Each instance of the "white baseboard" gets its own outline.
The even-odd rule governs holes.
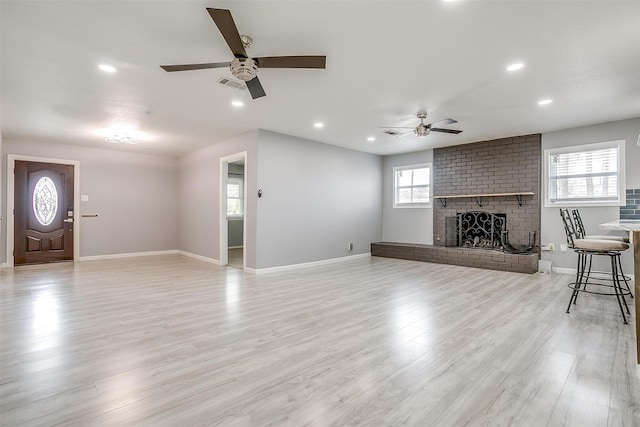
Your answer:
[[[179,249],[176,253],[192,258],[202,261],[217,265],[220,265],[220,260],[191,253],[180,250]]]
[[[564,274],[576,276],[576,269],[574,268],[566,268],[553,266],[553,272],[559,274]],[[635,280],[635,276],[632,274],[628,274],[626,271],[625,274],[628,277],[633,281]]]
[[[337,263],[354,260],[354,259],[367,258],[371,256],[370,252],[369,253],[360,254],[343,257],[329,259],[317,261],[282,266],[256,269],[249,268],[245,268],[246,272],[254,274],[262,274],[280,272],[325,265]]]
[[[127,253],[111,254],[92,256],[82,256],[78,258],[78,261],[84,261],[103,260],[134,257],[147,256],[159,255],[176,254],[180,252],[176,250],[165,250],[163,251],[153,251],[143,252]]]
[[[562,274],[575,275],[576,273],[576,269],[574,268],[565,268],[561,267],[553,266],[553,272],[555,273]]]

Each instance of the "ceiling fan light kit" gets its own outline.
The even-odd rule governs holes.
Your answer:
[[[429,135],[429,128],[425,126],[418,126],[414,131],[418,138],[424,138]]]
[[[109,136],[105,137],[105,141],[110,143],[119,144],[128,144],[132,145],[138,143],[138,140],[131,136],[127,135],[114,134]]]
[[[249,58],[234,58],[231,62],[230,69],[233,76],[245,82],[251,80],[257,76],[258,70],[258,65],[253,59]]]
[[[238,31],[230,11],[225,9],[206,8],[209,14],[213,20],[234,56],[231,62],[161,66],[166,72],[182,71],[229,67],[232,75],[240,80],[244,81],[253,99],[265,96],[266,94],[257,76],[260,67],[265,68],[297,68],[320,69],[326,68],[326,56],[285,56],[250,58],[245,50],[254,43],[250,36],[240,35]]]

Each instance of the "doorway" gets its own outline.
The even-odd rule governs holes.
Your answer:
[[[244,270],[246,266],[245,255],[245,231],[246,181],[245,177],[246,157],[246,152],[235,154],[221,159],[221,180],[220,245],[220,264]]]
[[[7,266],[64,261],[71,261],[78,258],[79,250],[79,231],[75,223],[79,205],[79,181],[78,170],[79,162],[26,156],[8,155],[7,192]]]

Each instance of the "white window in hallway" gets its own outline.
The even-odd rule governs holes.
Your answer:
[[[419,164],[417,165],[411,165],[396,167],[393,168],[394,180],[394,208],[427,208],[431,207],[430,189],[431,187],[431,164]]]
[[[624,146],[626,141],[613,141],[607,142],[544,150],[546,194],[545,203],[546,207],[563,206],[617,206],[625,204]]]
[[[242,217],[244,212],[243,199],[243,193],[244,187],[243,178],[235,177],[229,177],[227,181],[227,217]]]

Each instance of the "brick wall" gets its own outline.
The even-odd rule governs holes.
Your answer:
[[[448,199],[446,208],[434,199],[434,245],[444,246],[445,217],[468,211],[484,211],[507,214],[507,226],[510,242],[514,244],[527,244],[529,231],[537,231],[536,246],[540,245],[540,203],[541,186],[540,182],[541,158],[541,134],[533,134],[434,149],[434,172],[433,195],[455,195],[516,192],[533,192],[535,196],[523,196],[520,207],[515,197],[485,197],[481,199],[482,207],[477,206],[475,198]]]
[[[640,220],[640,189],[626,189],[626,206],[620,207],[620,220]]]

